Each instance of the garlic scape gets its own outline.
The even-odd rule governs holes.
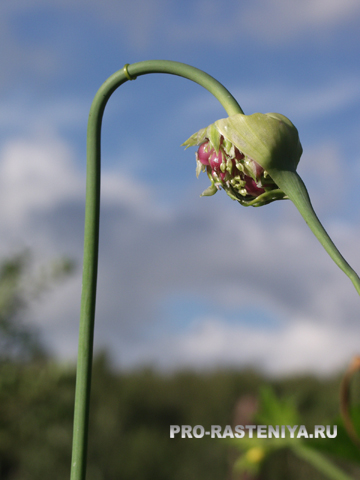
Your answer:
[[[87,168],[83,274],[79,334],[79,342],[75,399],[72,458],[71,465],[71,480],[86,480],[87,445],[91,384],[98,262],[100,211],[101,159],[101,135],[103,114],[108,101],[118,87],[141,76],[154,73],[176,75],[197,83],[214,96],[225,109],[229,117],[219,121],[194,135],[184,144],[188,147],[198,145],[197,159],[197,176],[203,169],[208,175],[212,184],[203,195],[212,195],[222,187],[230,197],[244,205],[260,206],[278,199],[291,198],[315,234],[336,262],[351,278],[360,294],[360,280],[338,252],[318,220],[312,208],[305,187],[296,173],[296,168],[302,152],[297,131],[288,119],[278,114],[257,114],[245,116],[236,100],[224,86],[205,72],[186,64],[165,60],[150,60],[131,64],[127,64],[108,78],[100,87],[93,100],[88,118],[87,139]]]
[[[192,135],[183,145],[187,148],[191,146],[199,146],[196,156],[196,171],[197,177],[202,170],[208,174],[211,184],[201,196],[209,196],[214,194],[221,188],[234,200],[245,206],[261,206],[277,200],[290,199],[297,208],[314,234],[334,261],[349,277],[360,295],[360,278],[341,255],[317,217],[311,203],[306,187],[296,171],[302,153],[302,149],[297,129],[287,117],[277,113],[255,113],[249,116],[239,113],[217,121],[209,126]]]

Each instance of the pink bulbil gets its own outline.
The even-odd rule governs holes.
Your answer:
[[[212,149],[212,153],[209,158],[209,164],[212,169],[213,170],[218,173],[222,171],[221,170],[220,167],[223,162],[225,158],[225,155],[220,148],[219,153],[216,153],[215,149]]]
[[[265,192],[265,190],[257,185],[255,181],[250,177],[245,175],[245,182],[246,180],[245,188],[248,193],[253,196],[256,197]]]
[[[214,150],[215,149],[209,149],[209,143],[208,141],[202,144],[201,144],[198,150],[197,155],[198,160],[204,165],[207,166],[209,165],[209,158]]]
[[[246,182],[244,187],[249,195],[256,197],[265,192],[263,188],[259,186],[253,178],[239,171],[236,167],[236,161],[242,161],[244,158],[244,154],[237,149],[235,149],[235,156],[232,160],[233,166],[231,175],[228,171],[223,172],[221,169],[221,164],[226,162],[227,156],[220,145],[220,147],[218,154],[214,148],[210,148],[209,142],[208,140],[201,144],[197,153],[197,160],[207,167],[214,179],[223,182],[237,176],[239,176]],[[264,170],[257,162],[251,160],[251,167],[256,178],[260,178]],[[223,139],[222,137],[220,142],[221,144]]]

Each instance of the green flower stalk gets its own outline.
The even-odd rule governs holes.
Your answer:
[[[297,208],[310,228],[333,260],[349,277],[360,295],[360,278],[341,255],[317,217],[311,203],[306,187],[296,171],[302,153],[302,149],[297,129],[287,117],[277,113],[256,113],[249,115],[237,113],[214,123],[194,134],[182,146],[199,146],[196,156],[196,171],[197,177],[202,170],[208,174],[211,184],[201,196],[212,196],[221,188],[234,200],[245,206],[262,206],[279,199],[290,199]]]
[[[225,87],[212,77],[199,69],[182,63],[164,60],[150,60],[131,64],[127,64],[120,70],[111,75],[100,87],[93,100],[89,115],[87,134],[87,165],[86,198],[83,275],[79,335],[79,341],[76,382],[72,459],[71,468],[71,480],[85,480],[86,474],[87,445],[93,348],[98,261],[100,206],[101,162],[101,134],[103,114],[108,101],[115,90],[126,82],[134,80],[140,76],[150,74],[168,74],[183,77],[201,86],[207,90],[222,104],[228,115],[232,115],[243,112],[235,99]]]
[[[87,133],[87,168],[83,276],[79,333],[79,342],[75,399],[71,480],[85,480],[86,474],[87,445],[91,382],[98,260],[101,171],[101,137],[102,119],[107,102],[118,87],[143,75],[152,74],[168,74],[183,77],[205,88],[221,103],[229,117],[222,120],[194,135],[186,142],[186,146],[201,145],[197,154],[197,174],[206,169],[212,184],[203,195],[212,195],[221,187],[234,199],[245,205],[259,206],[278,199],[291,198],[315,234],[335,261],[349,276],[360,294],[360,279],[344,260],[319,222],[313,210],[305,187],[295,171],[302,152],[296,129],[285,116],[274,114],[245,116],[239,104],[226,88],[211,76],[196,68],[182,63],[164,60],[152,60],[126,65],[112,75],[101,85],[94,98],[90,110]]]

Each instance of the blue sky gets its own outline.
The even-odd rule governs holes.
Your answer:
[[[298,128],[304,151],[298,170],[307,185],[317,214],[348,261],[360,272],[360,258],[358,250],[360,199],[360,65],[359,0],[304,0],[192,1],[136,0],[131,2],[68,0],[2,0],[0,7],[1,70],[0,75],[0,210],[1,255],[5,256],[29,246],[40,263],[65,254],[81,263],[83,232],[87,116],[94,94],[106,78],[126,64],[151,59],[170,59],[196,66],[218,79],[237,99],[246,113],[275,111],[288,116]],[[162,369],[252,365],[277,376],[306,370],[324,374],[343,367],[359,351],[359,299],[349,280],[330,260],[290,202],[278,202],[258,209],[241,207],[221,192],[210,198],[198,198],[209,181],[195,177],[195,150],[179,147],[192,133],[227,115],[220,104],[204,89],[184,79],[166,75],[147,75],[116,90],[106,109],[103,126],[103,164],[99,283],[96,326],[96,348],[109,348],[114,361],[125,369],[148,363]],[[76,357],[81,276],[80,271],[69,281],[34,306],[28,320],[39,328],[44,339],[57,357],[66,361]]]

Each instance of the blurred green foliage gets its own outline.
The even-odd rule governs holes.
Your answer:
[[[104,355],[97,358],[94,365],[90,422],[88,469],[87,480],[163,480],[167,479],[212,480],[239,478],[230,474],[235,452],[224,439],[212,439],[206,436],[199,439],[183,439],[179,436],[170,440],[169,425],[201,425],[205,426],[233,424],[233,414],[236,403],[245,394],[257,394],[262,385],[271,383],[253,371],[220,371],[204,373],[180,372],[167,376],[148,369],[131,372],[113,371]],[[7,362],[0,365],[0,479],[5,480],[38,480],[48,478],[57,480],[69,478],[75,374],[74,369],[49,362],[23,364]],[[316,424],[325,424],[337,411],[337,387],[340,379],[316,380],[308,376],[295,379],[271,382],[274,389],[282,391],[284,395],[300,400],[297,404],[301,421],[310,427],[316,410]],[[265,460],[258,478],[263,480],[302,479],[325,479],[314,468],[297,458],[290,450],[277,450]],[[342,465],[357,478],[357,470],[343,461]],[[327,398],[321,413],[316,407],[325,394]]]
[[[37,359],[46,357],[46,352],[34,327],[27,324],[24,320],[24,314],[34,300],[39,298],[56,283],[68,277],[74,270],[75,266],[74,262],[66,258],[56,260],[41,266],[35,267],[33,257],[27,249],[0,262],[0,361],[13,360],[20,361]]]
[[[277,426],[278,432],[277,437],[262,438],[255,435],[251,437],[247,435],[243,438],[234,438],[228,441],[230,445],[237,449],[240,453],[234,464],[234,471],[240,473],[263,478],[278,478],[273,476],[274,469],[265,466],[268,459],[275,459],[278,452],[286,453],[299,458],[313,467],[312,478],[327,478],[331,480],[347,480],[352,479],[354,475],[360,474],[360,451],[348,436],[344,427],[342,419],[338,417],[335,423],[328,420],[319,424],[323,426],[335,425],[338,433],[334,438],[322,438],[313,438],[314,426],[310,425],[306,428],[298,412],[294,399],[287,395],[282,399],[278,398],[270,386],[261,386],[259,394],[259,406],[254,418],[255,424],[261,426],[262,430],[267,432],[267,426]],[[289,434],[288,425],[293,431],[292,439]],[[280,435],[280,430],[279,426],[283,426],[284,435]],[[351,460],[352,466],[343,460]],[[264,477],[266,471],[271,474]],[[335,428],[331,428],[332,433]],[[327,454],[332,454],[330,458]]]

